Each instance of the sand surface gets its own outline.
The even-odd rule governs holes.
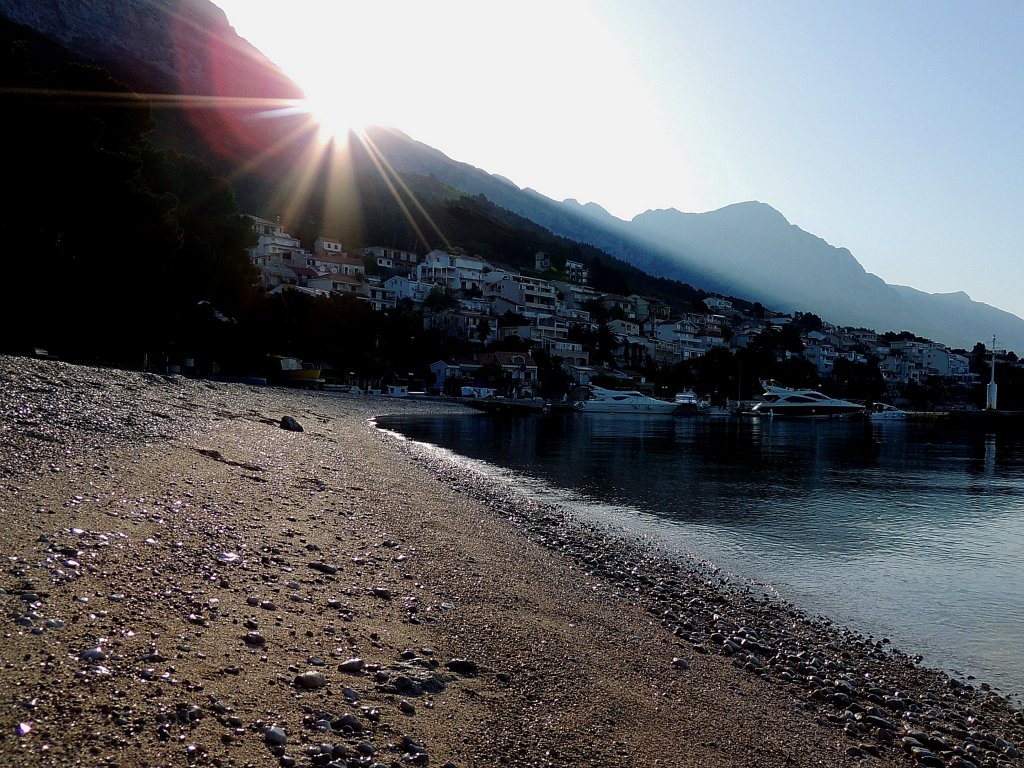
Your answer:
[[[786,608],[728,594],[702,575],[521,499],[507,489],[377,430],[368,422],[375,414],[463,409],[452,405],[244,386],[0,356],[0,539],[4,561],[0,597],[0,765],[239,766],[758,766],[1021,765],[1022,717],[994,695],[958,685]],[[303,432],[280,428],[283,416],[295,417]]]

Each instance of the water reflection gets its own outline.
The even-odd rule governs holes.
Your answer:
[[[630,524],[676,548],[714,558],[739,574],[777,587],[787,598],[867,630],[903,639],[906,646],[936,657],[940,666],[971,669],[981,676],[1024,689],[1024,651],[1015,649],[1024,631],[1024,448],[1018,436],[940,430],[930,425],[876,425],[841,421],[807,422],[568,414],[506,419],[484,416],[381,419],[382,426],[570,491],[596,503],[628,508]]]

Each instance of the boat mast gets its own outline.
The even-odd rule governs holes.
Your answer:
[[[997,406],[997,385],[995,381],[996,355],[996,337],[993,335],[992,349],[991,372],[990,381],[987,387],[986,396],[986,410],[996,410]]]

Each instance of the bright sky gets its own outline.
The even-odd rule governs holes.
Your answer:
[[[344,103],[338,124],[389,124],[448,155],[555,198],[594,201],[624,220],[653,207],[702,212],[749,199],[769,203],[802,228],[851,251],[864,267],[887,281],[932,292],[967,291],[973,298],[1024,316],[1024,91],[1024,3],[1014,0],[713,0],[518,0],[506,3],[476,0],[215,0],[241,34],[285,70],[327,112]]]

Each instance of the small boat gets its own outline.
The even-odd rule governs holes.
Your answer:
[[[699,398],[693,390],[688,389],[677,393],[674,400],[678,407],[676,413],[679,415],[691,415],[706,410],[707,404]]]
[[[575,402],[575,409],[584,413],[638,413],[671,415],[676,412],[679,406],[676,402],[657,399],[636,391],[628,391],[612,390],[591,386],[591,396],[587,399]]]
[[[908,417],[909,413],[889,404],[883,403],[876,403],[867,413],[867,418],[872,422],[905,421]]]
[[[865,407],[863,403],[830,397],[813,389],[795,389],[784,387],[772,381],[761,381],[762,386],[765,390],[760,401],[750,410],[750,415],[776,417],[821,418],[841,417],[864,413]]]
[[[701,414],[713,418],[730,418],[736,414],[737,409],[732,407],[721,405],[709,405],[701,411]]]
[[[488,398],[475,398],[467,400],[465,404],[472,408],[486,413],[504,415],[518,415],[545,412],[547,403],[541,397],[526,398],[486,397]]]
[[[267,379],[271,384],[317,389],[323,389],[325,384],[321,368],[305,367],[299,358],[277,355],[267,355],[268,374]]]

